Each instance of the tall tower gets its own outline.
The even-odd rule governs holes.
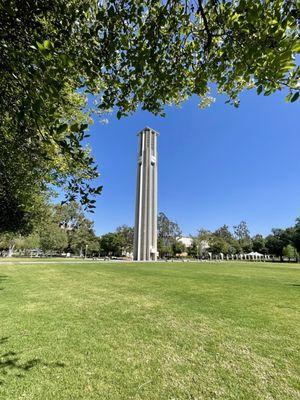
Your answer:
[[[157,136],[160,134],[147,126],[139,133],[139,147],[137,173],[136,205],[135,218],[134,251],[134,260],[143,261],[157,261]]]

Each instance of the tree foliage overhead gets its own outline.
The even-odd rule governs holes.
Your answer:
[[[237,106],[239,93],[245,89],[256,88],[257,92],[267,95],[284,88],[288,88],[287,100],[294,102],[299,96],[299,70],[294,57],[300,51],[299,32],[299,8],[296,0],[187,1],[179,0],[110,0],[106,1],[88,0],[0,0],[0,186],[1,230],[18,230],[36,210],[33,206],[38,203],[36,196],[46,190],[49,184],[62,186],[71,201],[78,197],[84,206],[93,210],[93,196],[101,192],[101,187],[92,186],[93,179],[99,175],[89,148],[84,145],[92,110],[87,97],[89,93],[95,94],[97,111],[101,114],[114,109],[119,117],[133,113],[139,106],[156,114],[163,114],[164,104],[178,103],[194,94],[199,95],[201,107],[211,103],[210,86],[215,84],[219,92],[227,94],[230,102]],[[7,220],[1,210],[6,210]]]
[[[107,1],[105,6],[99,9],[101,39],[99,50],[95,46],[95,54],[105,46],[116,61],[113,66],[110,62],[105,62],[104,77],[110,84],[103,89],[103,103],[99,106],[106,108],[115,105],[119,106],[119,116],[134,110],[139,103],[143,108],[153,112],[161,112],[163,104],[170,102],[176,103],[193,94],[200,95],[205,106],[209,101],[209,83],[215,83],[221,93],[226,93],[234,103],[238,105],[238,94],[244,89],[256,87],[258,92],[268,95],[287,86],[291,91],[288,100],[293,101],[299,97],[299,69],[296,65],[295,54],[300,51],[299,32],[298,26],[299,12],[296,1],[274,0],[276,1],[245,0],[228,2],[215,0],[201,1],[127,1]]]
[[[84,72],[79,63],[87,62],[88,58],[81,43],[86,39],[87,28],[90,20],[87,12],[91,3],[87,1],[61,1],[13,0],[0,2],[0,125],[0,230],[27,230],[28,222],[37,211],[39,203],[36,198],[47,191],[49,185],[62,186],[71,201],[79,196],[81,203],[91,208],[95,207],[90,197],[101,192],[101,187],[92,187],[88,182],[99,176],[89,149],[81,143],[87,136],[85,131],[91,121],[86,108],[86,96],[80,89]]]

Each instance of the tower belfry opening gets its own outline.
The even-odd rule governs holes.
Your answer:
[[[145,127],[139,134],[139,147],[137,171],[136,207],[135,216],[134,249],[134,260],[143,261],[157,261],[157,138],[159,133],[149,127]]]

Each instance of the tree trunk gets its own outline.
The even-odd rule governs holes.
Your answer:
[[[9,247],[7,257],[12,257],[13,256],[13,252],[14,250],[15,244],[11,244],[13,245],[9,245]]]

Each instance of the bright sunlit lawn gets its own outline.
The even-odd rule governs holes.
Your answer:
[[[295,264],[239,263],[160,263],[154,264],[92,263],[21,263],[0,263],[0,398],[7,400],[61,400],[148,399],[152,400],[241,399],[300,399],[300,266]]]

